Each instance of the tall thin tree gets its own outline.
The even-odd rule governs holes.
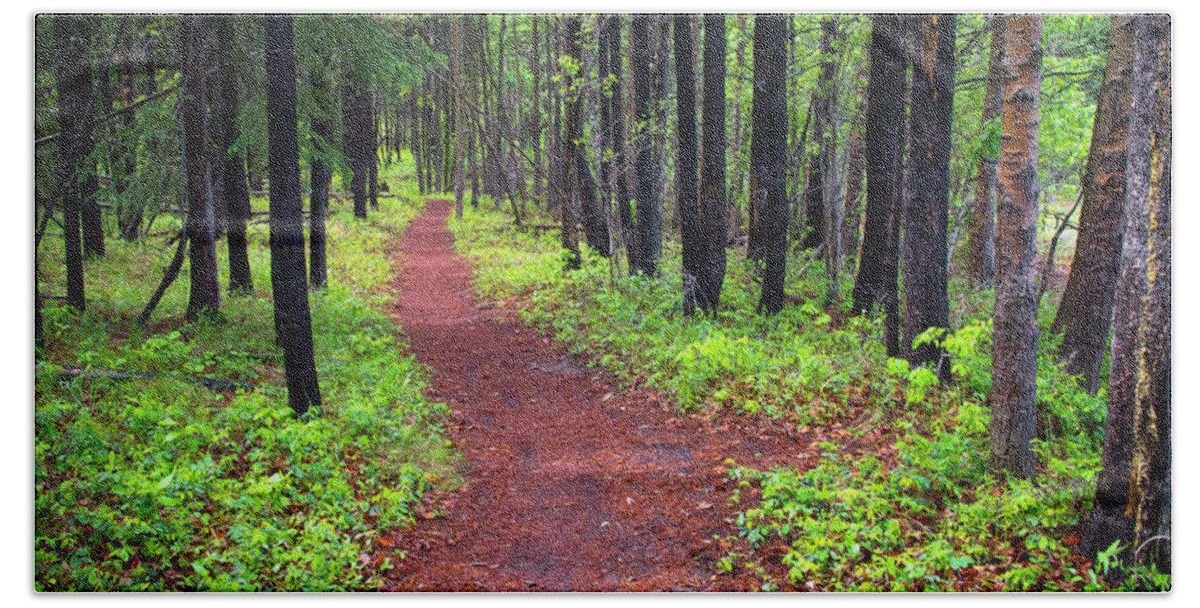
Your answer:
[[[270,178],[269,211],[272,285],[277,339],[283,350],[289,405],[296,415],[304,415],[310,407],[322,404],[315,366],[311,322],[306,285],[299,163],[298,127],[293,17],[286,15],[269,15],[264,18],[265,37],[269,172]]]
[[[207,192],[205,143],[208,131],[205,94],[205,70],[207,62],[203,56],[203,19],[200,15],[190,14],[182,17],[181,25],[182,51],[181,60],[183,80],[181,113],[184,127],[184,142],[187,214],[186,221],[190,266],[190,282],[189,299],[185,316],[193,321],[203,314],[214,315],[220,312],[220,291],[218,282],[212,201]]]
[[[673,19],[676,84],[677,131],[676,187],[677,207],[680,217],[683,276],[683,290],[682,305],[686,314],[691,314],[695,311],[699,297],[698,278],[702,271],[700,267],[704,258],[704,246],[699,215],[698,141],[696,123],[695,82],[690,14],[676,14]]]
[[[710,312],[716,309],[720,299],[726,267],[727,220],[726,215],[726,153],[727,145],[726,122],[726,40],[725,15],[720,13],[704,15],[702,138],[701,149],[699,220],[703,257],[698,269],[698,288],[704,297],[700,299],[700,306]]]
[[[995,239],[995,206],[997,191],[998,154],[1000,150],[1000,120],[1004,96],[1003,86],[1005,77],[1002,73],[1006,43],[1008,15],[996,14],[990,17],[989,26],[991,35],[987,82],[985,89],[981,126],[984,133],[983,145],[979,151],[978,173],[971,213],[968,252],[968,271],[976,289],[985,289],[991,287],[994,279]]]
[[[752,114],[752,170],[755,174],[754,184],[759,192],[752,194],[759,200],[762,221],[761,232],[765,259],[759,308],[769,316],[781,311],[784,303],[784,282],[787,252],[787,227],[788,207],[786,190],[787,99],[786,92],[786,15],[760,14],[754,17],[753,60],[754,64]]]

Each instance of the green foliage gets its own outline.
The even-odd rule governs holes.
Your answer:
[[[46,309],[50,365],[37,377],[35,419],[35,585],[40,590],[341,590],[374,588],[382,569],[404,557],[398,551],[383,566],[368,559],[378,532],[412,524],[414,506],[433,486],[454,487],[453,454],[441,436],[440,421],[448,410],[422,397],[425,373],[413,357],[400,354],[405,346],[383,312],[391,276],[385,246],[420,208],[388,198],[368,223],[355,220],[345,210],[334,214],[329,223],[331,288],[311,296],[314,340],[324,405],[298,420],[287,406],[279,350],[274,344],[270,302],[263,297],[233,297],[222,304],[225,321],[178,325],[182,301],[163,301],[169,329],[121,333],[158,276],[145,248],[117,246],[106,259],[89,261],[89,313],[81,319],[56,306]],[[188,376],[211,376],[257,383],[255,390],[226,396],[177,380],[114,381],[103,379],[58,380],[54,363],[120,368]],[[261,227],[254,227],[252,261],[260,296],[268,285],[269,260]],[[91,282],[131,267],[127,281]]]

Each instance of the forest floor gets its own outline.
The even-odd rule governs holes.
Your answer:
[[[683,413],[654,392],[619,385],[614,378],[571,357],[560,346],[523,325],[510,311],[474,303],[469,262],[455,253],[446,222],[452,202],[429,199],[426,212],[414,221],[395,247],[399,298],[392,315],[411,343],[411,352],[433,372],[428,395],[453,408],[446,435],[464,455],[465,488],[439,496],[433,509],[413,527],[382,540],[389,550],[404,550],[408,555],[388,575],[384,590],[483,591],[749,590],[762,582],[748,575],[715,577],[715,562],[725,555],[720,538],[732,534],[734,511],[727,502],[737,485],[724,474],[727,458],[742,466],[770,466],[773,457],[809,449],[811,438],[765,429],[742,428]]]

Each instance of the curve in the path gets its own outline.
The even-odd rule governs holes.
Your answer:
[[[444,516],[423,521],[392,539],[408,556],[389,574],[385,589],[444,591],[491,590],[551,591],[686,590],[745,588],[751,581],[714,576],[713,562],[722,556],[713,535],[732,533],[727,500],[733,485],[718,471],[726,457],[736,457],[740,463],[766,464],[756,454],[795,454],[799,446],[794,439],[755,436],[739,429],[718,429],[674,412],[650,392],[620,390],[608,376],[567,356],[560,348],[499,309],[480,309],[473,300],[468,262],[453,252],[453,238],[444,225],[451,207],[447,201],[428,200],[427,211],[415,220],[398,244],[400,298],[393,312],[418,359],[432,370],[430,397],[450,404],[453,415],[446,432],[464,455],[468,486],[443,500]]]

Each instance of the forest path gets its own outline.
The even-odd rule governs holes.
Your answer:
[[[794,438],[772,437],[726,425],[719,428],[682,414],[650,391],[624,391],[602,371],[585,366],[504,310],[474,304],[469,263],[453,251],[453,238],[445,225],[452,203],[428,199],[426,212],[415,220],[393,250],[398,252],[400,298],[392,313],[409,340],[413,354],[432,370],[429,397],[449,403],[453,413],[446,432],[465,458],[466,488],[441,498],[442,517],[419,520],[413,529],[394,535],[394,547],[408,553],[387,576],[384,590],[495,591],[735,590],[752,588],[754,578],[714,577],[714,562],[725,554],[713,534],[733,534],[733,511],[726,502],[735,486],[721,471],[726,458],[735,458],[738,464],[770,465],[760,454],[781,459],[806,449]]]

